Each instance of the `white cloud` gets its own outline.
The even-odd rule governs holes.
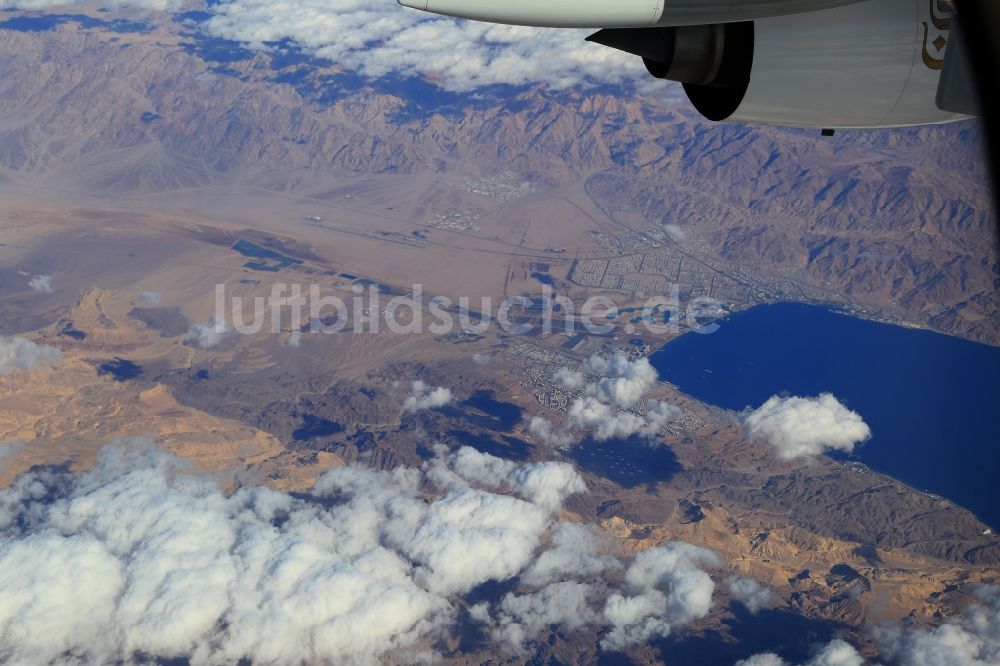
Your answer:
[[[538,592],[523,595],[507,594],[500,605],[496,626],[492,633],[495,640],[519,649],[549,626],[557,626],[570,632],[599,622],[598,614],[591,608],[590,601],[595,595],[595,589],[590,585],[574,581],[552,583]]]
[[[481,624],[492,624],[493,621],[489,609],[489,602],[481,602],[479,603],[468,607],[467,610],[471,619]]]
[[[550,421],[544,417],[534,416],[528,420],[528,432],[541,441],[553,446],[566,447],[572,443],[573,439],[569,433],[561,431]]]
[[[144,291],[139,294],[138,299],[140,303],[151,305],[159,305],[161,302],[161,296],[159,293],[150,291]]]
[[[618,51],[585,42],[588,30],[555,30],[486,24],[440,17],[401,7],[392,0],[228,0],[205,7],[213,16],[200,27],[212,36],[248,43],[251,47],[264,48],[263,43],[290,39],[309,54],[326,59],[370,79],[385,76],[422,76],[451,91],[468,91],[495,84],[545,84],[559,89],[590,83],[648,82],[641,60]],[[114,8],[131,8],[147,11],[177,11],[187,4],[180,0],[112,0],[106,4]],[[40,9],[77,4],[83,0],[0,0],[0,8]]]
[[[567,446],[578,437],[588,435],[599,441],[636,436],[655,438],[667,423],[680,417],[683,413],[678,407],[659,401],[649,401],[642,410],[639,404],[658,382],[658,373],[647,358],[630,360],[623,354],[619,353],[609,359],[594,354],[579,371],[561,367],[554,375],[555,383],[566,389],[577,393],[568,406],[566,421],[561,428],[542,417],[532,417],[528,423],[528,431],[540,440],[555,446]]]
[[[896,626],[876,629],[875,636],[885,656],[902,666],[997,666],[1000,662],[1000,587],[983,585],[974,589],[978,602],[966,608],[960,616],[932,629],[906,628]]]
[[[230,330],[225,320],[213,315],[207,324],[195,324],[191,325],[183,341],[184,344],[206,350],[211,349],[221,344],[226,337],[230,334]]]
[[[606,571],[620,568],[620,561],[610,553],[615,549],[610,540],[602,538],[591,526],[572,523],[561,523],[552,529],[549,548],[539,555],[522,575],[521,579],[525,584],[536,587],[558,582],[567,578],[580,577],[590,578]]]
[[[52,275],[38,275],[31,278],[28,284],[31,289],[39,293],[50,294],[54,293],[51,285]]]
[[[521,465],[489,455],[468,447],[464,447],[453,454],[446,454],[439,449],[439,459],[431,465],[429,475],[439,484],[446,487],[470,483],[493,490],[502,489],[513,493],[550,511],[558,511],[570,495],[586,492],[587,488],[583,480],[570,464],[558,462],[533,463]]]
[[[647,424],[645,428],[641,433],[651,437],[658,433],[666,424],[679,418],[683,415],[683,411],[679,407],[660,401],[650,401],[645,416]]]
[[[752,438],[761,438],[769,442],[779,457],[786,460],[802,457],[814,457],[832,449],[851,453],[857,444],[865,441],[871,437],[871,431],[860,415],[848,409],[831,394],[823,394],[816,398],[786,397],[774,396],[757,409],[743,415],[742,420],[747,435]]]
[[[655,386],[658,380],[658,373],[646,357],[631,362],[624,354],[619,353],[609,359],[596,355],[592,356],[584,366],[584,373],[601,377],[596,383],[588,387],[588,393],[601,401],[622,409],[633,407],[639,400]]]
[[[673,224],[663,224],[663,230],[675,241],[681,243],[685,243],[689,240],[687,234],[680,225]]]
[[[101,5],[116,9],[121,8],[129,8],[150,11],[171,11],[181,9],[185,4],[184,0],[107,0]],[[32,10],[40,10],[77,5],[85,2],[88,0],[0,0],[0,9],[12,8]]]
[[[623,650],[670,634],[674,628],[706,616],[711,609],[714,583],[701,566],[718,566],[720,562],[715,554],[705,549],[679,542],[671,543],[639,553],[627,570],[625,578],[628,593],[614,592],[608,597],[603,610],[604,619],[612,629],[601,641],[602,648],[610,650]]]
[[[568,412],[568,422],[572,428],[593,433],[594,438],[601,441],[617,438],[626,438],[641,431],[647,425],[643,418],[630,412],[620,412],[595,397],[588,396],[575,400],[570,406]]]
[[[124,583],[123,563],[95,538],[89,535],[64,536],[54,532],[40,532],[19,540],[0,542],[0,589],[5,590],[0,606],[0,637],[7,657],[11,650],[22,663],[55,663],[65,654],[76,650],[84,637],[101,653],[107,652],[108,632],[113,625],[116,598]]]
[[[845,641],[837,639],[822,647],[813,658],[802,666],[864,666],[864,660],[852,646]],[[789,666],[787,662],[774,653],[764,653],[737,662],[736,666]],[[929,662],[927,666],[933,663],[938,666],[936,662]]]
[[[972,590],[978,601],[965,608],[961,614],[936,627],[927,629],[899,624],[877,627],[871,631],[879,647],[881,657],[896,666],[1000,666],[1000,586],[977,585]],[[834,640],[820,649],[804,666],[862,666],[865,662],[856,649],[843,640]],[[773,653],[764,653],[738,662],[735,666],[789,666],[788,662]]]
[[[618,591],[601,582],[583,583],[573,578],[594,576],[608,569],[621,567],[621,563],[613,558],[599,557],[591,544],[585,544],[583,527],[562,525],[553,537],[554,547],[539,558],[539,565],[529,570],[521,579],[545,585],[537,591],[525,594],[508,593],[498,606],[495,618],[481,608],[477,614],[486,621],[494,621],[492,635],[498,641],[520,650],[547,626],[554,625],[569,631],[589,625],[606,628],[599,646],[605,650],[625,650],[642,645],[652,639],[666,636],[676,629],[705,616],[711,608],[714,583],[701,566],[718,566],[719,559],[710,551],[679,542],[669,543],[640,552],[626,570],[624,591]],[[582,565],[582,569],[574,574],[569,568],[575,563]],[[550,554],[549,564],[559,562],[556,568],[540,562]]]
[[[95,470],[78,479],[64,499],[32,498],[50,504],[33,528],[4,533],[0,558],[5,593],[0,604],[0,647],[28,662],[48,663],[68,651],[98,662],[139,651],[161,657],[191,657],[194,663],[234,662],[247,656],[256,662],[369,661],[397,647],[405,647],[447,622],[453,610],[447,595],[463,593],[482,581],[513,577],[530,561],[549,522],[549,510],[519,499],[487,493],[467,486],[425,503],[419,471],[380,472],[346,467],[324,476],[315,492],[332,500],[331,508],[260,488],[225,496],[210,481],[177,475],[178,462],[151,450],[148,442],[126,440],[106,449]],[[2,494],[16,493],[20,512],[32,503],[23,485]],[[47,627],[46,632],[24,631],[28,627]]]
[[[735,576],[731,576],[725,580],[725,586],[731,597],[744,605],[751,614],[755,614],[773,602],[774,596],[770,590],[762,586],[756,580]]]
[[[493,84],[545,84],[562,89],[587,81],[612,82],[638,78],[644,74],[639,59],[585,42],[586,30],[550,30],[495,25],[437,17],[400,7],[391,0],[228,0],[210,8],[215,15],[204,26],[212,35],[252,43],[291,39],[308,52],[371,78],[389,75],[429,77],[448,90],[465,91]]]
[[[55,347],[39,345],[26,338],[18,336],[13,338],[0,338],[0,376],[4,376],[35,371],[43,371],[59,364],[62,359],[61,352]]]
[[[380,528],[388,543],[406,552],[409,559],[419,565],[413,577],[423,587],[442,596],[467,592],[478,585],[493,580],[502,581],[513,577],[530,562],[540,538],[548,524],[548,513],[542,508],[511,497],[473,490],[454,492],[427,507],[411,504],[400,516],[387,516],[389,522]]]
[[[483,582],[524,576],[515,593],[468,608],[468,615],[481,622],[496,621],[490,632],[511,649],[532,641],[549,624],[608,631],[614,645],[649,634],[650,619],[676,627],[705,612],[705,591],[711,598],[711,581],[695,565],[715,562],[710,553],[675,543],[637,555],[626,574],[627,593],[650,602],[641,615],[624,617],[600,603],[612,590],[599,573],[622,565],[589,528],[555,523],[553,498],[564,497],[579,485],[558,466],[520,466],[462,451],[431,462],[426,469],[373,470],[347,466],[325,474],[310,496],[293,496],[263,488],[243,489],[227,496],[209,479],[189,475],[186,464],[161,452],[148,440],[121,440],[105,448],[93,470],[79,477],[53,470],[34,470],[0,493],[0,652],[9,663],[126,662],[137,652],[155,659],[188,659],[193,663],[354,663],[396,662],[451,634],[464,595]],[[491,493],[461,478],[455,468],[477,478],[496,469],[527,499]],[[568,488],[551,490],[557,478],[566,478]],[[547,483],[531,483],[532,474],[543,474]]]
[[[420,411],[442,407],[452,402],[454,397],[450,389],[442,387],[432,387],[421,380],[411,381],[411,394],[403,401],[403,408],[406,412],[413,413]]]
[[[736,662],[736,666],[788,666],[786,662],[778,655],[771,653],[761,653]]]
[[[489,354],[485,354],[478,352],[473,354],[472,360],[475,364],[481,366],[487,366],[491,364],[493,359]]]
[[[554,375],[555,382],[562,387],[569,390],[579,390],[583,388],[585,384],[585,377],[583,373],[579,371],[574,371],[565,367],[558,369]]]
[[[569,496],[585,492],[586,486],[583,480],[570,464],[549,462],[521,465],[508,477],[510,486],[520,495],[533,502],[552,511],[558,511]]]
[[[571,428],[588,432],[598,441],[621,438],[626,438],[636,435],[647,438],[654,438],[666,423],[676,419],[683,413],[675,406],[657,401],[651,402],[645,415],[641,415],[628,411],[619,411],[591,395],[576,400],[569,406],[567,422]]]

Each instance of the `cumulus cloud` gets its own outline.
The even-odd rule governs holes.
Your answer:
[[[720,562],[715,554],[705,549],[676,541],[661,547],[639,552],[625,574],[626,593],[615,592],[608,596],[602,612],[611,629],[601,642],[602,648],[609,650],[623,650],[670,634],[673,628],[706,616],[711,608],[715,584],[701,566],[718,566]]]
[[[838,639],[831,642],[820,649],[813,658],[802,666],[864,666],[864,660],[852,646],[846,642]],[[791,666],[783,659],[774,653],[763,653],[737,662],[736,666]]]
[[[213,315],[207,324],[195,324],[191,325],[188,332],[183,340],[183,344],[207,350],[216,347],[224,341],[231,332],[225,320],[215,315]]]
[[[617,438],[625,438],[637,433],[644,432],[647,423],[641,416],[632,413],[616,411],[612,406],[602,402],[594,397],[587,396],[574,401],[570,406],[568,413],[568,423],[574,428],[592,433],[594,438],[601,441]]]
[[[439,459],[431,465],[430,476],[440,485],[447,487],[469,483],[495,490],[500,489],[510,492],[551,511],[557,511],[568,497],[587,490],[583,480],[570,464],[558,462],[549,462],[518,465],[512,462],[489,455],[465,446],[453,454],[445,455],[443,449],[439,449]]]
[[[736,576],[731,576],[724,581],[726,589],[732,598],[744,605],[751,614],[755,614],[773,602],[774,596],[772,592],[761,585],[755,580]]]
[[[555,382],[562,387],[569,390],[579,390],[583,388],[585,384],[585,377],[583,373],[579,371],[574,371],[565,367],[558,369],[554,375]]]
[[[614,556],[615,546],[590,526],[572,523],[561,523],[551,531],[549,548],[540,555],[522,575],[521,579],[525,584],[538,587],[575,577],[590,577],[598,575],[605,571],[619,569],[620,561]]]
[[[184,0],[106,0],[101,5],[115,9],[127,8],[148,11],[172,11],[180,9],[185,5]],[[0,9],[14,8],[18,9],[39,10],[82,4],[88,0],[0,0]]]
[[[13,338],[0,338],[0,376],[4,376],[35,371],[43,371],[59,364],[62,359],[61,352],[55,347],[39,345],[26,338],[18,336]]]
[[[592,356],[584,366],[584,373],[599,376],[599,380],[588,388],[588,393],[602,401],[622,409],[631,408],[648,392],[653,388],[658,380],[658,373],[646,357],[631,362],[623,353],[619,353],[607,359],[598,355]]]
[[[609,82],[639,77],[642,64],[622,53],[584,42],[587,30],[550,30],[494,25],[437,17],[399,7],[393,0],[366,2],[355,0],[231,0],[212,6],[213,15],[204,28],[215,36],[256,44],[290,39],[312,55],[328,59],[367,77],[400,76],[430,77],[448,90],[467,91],[492,84],[545,84],[562,89],[589,81]]]
[[[544,417],[532,417],[528,422],[528,431],[540,440],[555,446],[567,446],[579,437],[588,435],[599,441],[636,436],[653,439],[666,424],[680,417],[683,412],[675,406],[659,401],[644,401],[645,396],[657,385],[658,373],[646,357],[631,361],[623,354],[619,353],[608,359],[595,354],[578,370],[560,368],[554,375],[554,383],[577,394],[569,403],[566,422],[560,428]]]
[[[780,656],[773,653],[761,653],[739,661],[736,664],[736,666],[789,666]]]
[[[554,531],[552,548],[544,553],[522,579],[546,584],[538,590],[523,594],[507,593],[491,616],[487,608],[475,609],[480,621],[492,623],[492,638],[517,650],[522,649],[546,627],[557,626],[562,630],[571,631],[587,626],[603,627],[604,635],[599,644],[602,650],[616,651],[631,649],[656,638],[665,637],[676,629],[708,614],[714,589],[712,578],[701,568],[718,566],[720,560],[710,551],[679,542],[672,542],[640,552],[627,568],[622,589],[616,589],[601,581],[585,582],[579,579],[624,566],[618,559],[597,553],[585,527],[563,524]],[[581,566],[577,572],[570,568],[575,565]]]
[[[150,291],[144,291],[139,294],[138,299],[140,303],[150,305],[159,305],[161,302],[161,296],[159,293]]]
[[[156,660],[183,659],[194,663],[372,663],[379,660],[400,662],[455,630],[464,595],[485,582],[522,577],[514,593],[467,608],[467,616],[488,624],[492,636],[512,648],[534,641],[545,626],[556,624],[571,630],[591,625],[617,647],[660,634],[704,614],[712,583],[697,565],[715,563],[712,554],[679,543],[644,551],[627,567],[625,596],[615,603],[613,584],[597,577],[606,569],[626,566],[590,528],[556,522],[558,502],[583,484],[560,465],[516,465],[474,452],[439,453],[425,468],[384,471],[346,466],[323,475],[310,495],[291,495],[258,487],[225,494],[211,480],[191,475],[183,462],[157,450],[150,440],[121,440],[105,448],[93,470],[77,478],[62,470],[33,470],[0,494],[0,655],[14,663],[119,662],[139,653]],[[514,496],[492,493],[480,485],[511,485]],[[618,608],[641,599],[642,611]],[[553,491],[560,478],[569,485]]]
[[[883,659],[897,666],[997,666],[1000,662],[1000,586],[978,585],[971,588],[977,602],[966,607],[961,614],[936,627],[927,629],[899,624],[877,627],[871,631]],[[820,649],[804,666],[862,666],[866,662],[851,645],[842,640],[835,640]],[[738,662],[736,666],[791,666],[784,660],[774,653],[763,653]]]
[[[543,84],[560,89],[588,83],[649,82],[640,60],[615,50],[584,42],[587,30],[553,30],[488,24],[451,19],[403,8],[392,0],[222,0],[204,8],[212,15],[200,28],[211,36],[243,42],[254,48],[265,49],[264,43],[289,40],[311,55],[328,60],[368,78],[421,76],[450,91],[469,91],[496,84],[522,85]],[[113,0],[105,4],[115,8],[132,8],[144,11],[176,11],[185,5],[181,0]],[[73,0],[0,0],[0,8],[39,9],[76,4]]]
[[[464,486],[425,501],[420,470],[383,472],[347,467],[323,476],[315,491],[329,506],[256,487],[228,497],[206,480],[179,475],[179,462],[151,449],[150,442],[126,441],[105,449],[95,470],[75,480],[61,498],[24,496],[30,487],[45,485],[38,479],[3,494],[18,493],[16,511],[31,512],[40,501],[48,504],[34,520],[5,520],[9,528],[0,541],[1,585],[6,592],[0,606],[0,646],[31,664],[55,661],[67,652],[101,662],[137,651],[165,658],[190,656],[195,663],[235,662],[245,657],[263,663],[326,661],[364,662],[413,643],[447,624],[454,610],[448,596],[467,592],[478,583],[512,577],[529,563],[550,521],[548,510],[529,502]],[[47,632],[25,630],[45,625]]]
[[[591,433],[594,438],[600,441],[618,438],[626,438],[636,435],[647,438],[654,438],[664,425],[680,416],[682,412],[675,406],[656,401],[650,403],[646,414],[640,415],[631,412],[617,411],[611,406],[593,397],[588,396],[577,400],[569,407],[568,421],[571,427]]]
[[[687,234],[680,225],[673,224],[663,224],[663,230],[675,241],[681,243],[685,243],[689,240]]]
[[[51,285],[52,275],[38,275],[31,278],[28,284],[31,289],[39,293],[50,294],[54,293]]]
[[[475,364],[481,366],[487,366],[491,364],[493,359],[489,354],[485,354],[478,352],[473,354],[472,360]]]
[[[976,586],[973,591],[978,601],[967,607],[960,616],[932,629],[906,628],[899,626],[878,628],[874,633],[884,655],[901,666],[997,666],[1000,662],[1000,586]]]
[[[422,380],[416,380],[411,383],[410,395],[406,397],[403,403],[404,411],[411,413],[442,407],[452,402],[454,397],[450,389],[442,387],[432,387]]]
[[[573,439],[570,433],[559,429],[550,421],[543,417],[535,416],[528,419],[528,432],[541,441],[553,446],[566,447],[572,444]]]
[[[778,456],[785,460],[814,457],[832,450],[852,452],[856,445],[871,438],[871,431],[860,415],[846,407],[830,394],[823,394],[816,398],[788,397],[774,396],[757,409],[742,415],[742,422],[748,437],[764,439],[772,446]]]
[[[492,632],[493,639],[518,649],[522,647],[547,627],[558,626],[564,630],[571,631],[600,622],[598,615],[591,607],[591,600],[597,593],[594,586],[575,581],[567,581],[552,584],[537,592],[521,595],[507,594],[500,604],[496,625]]]

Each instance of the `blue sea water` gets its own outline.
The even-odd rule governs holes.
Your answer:
[[[843,315],[822,307],[791,304],[761,306],[723,321],[719,331],[710,335],[688,334],[670,343],[650,358],[662,377],[703,402],[734,410],[758,406],[773,395],[783,393],[808,397],[830,391],[870,425],[874,436],[852,456],[871,467],[919,489],[939,494],[971,510],[988,525],[1000,527],[1000,349],[936,333],[877,323]]]

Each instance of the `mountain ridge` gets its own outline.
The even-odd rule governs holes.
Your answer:
[[[197,23],[179,18],[152,24],[54,16],[44,29],[18,30],[0,22],[0,52],[6,64],[0,82],[0,166],[9,183],[111,196],[130,196],[251,184],[286,192],[297,187],[295,173],[309,173],[314,182],[359,174],[514,174],[535,186],[556,189],[582,186],[607,214],[626,208],[645,219],[643,230],[671,224],[699,242],[702,251],[718,260],[784,275],[837,292],[848,303],[906,312],[939,331],[1000,345],[1000,313],[994,296],[1000,280],[981,129],[976,123],[905,130],[850,132],[828,140],[813,132],[707,124],[674,98],[674,88],[646,92],[606,86],[561,91],[523,85],[463,95],[439,90],[432,81],[368,80],[286,46],[285,53],[257,51],[199,33]]]

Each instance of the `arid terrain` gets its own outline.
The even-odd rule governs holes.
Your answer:
[[[683,408],[685,416],[651,444],[638,440],[605,443],[589,440],[568,449],[555,449],[529,434],[525,421],[534,414],[556,419],[559,409],[539,405],[556,368],[580,363],[580,355],[563,350],[558,337],[517,340],[491,333],[469,341],[443,340],[432,335],[360,334],[304,334],[297,346],[289,346],[289,331],[232,337],[205,351],[186,339],[191,324],[208,320],[213,303],[205,283],[267,294],[269,282],[289,279],[287,271],[266,274],[241,267],[246,258],[215,239],[241,237],[236,224],[154,213],[142,218],[108,211],[32,206],[31,213],[8,209],[5,259],[11,281],[26,281],[33,256],[47,256],[58,271],[51,296],[9,291],[5,299],[21,328],[31,322],[39,328],[13,331],[62,351],[62,364],[50,370],[1,377],[0,440],[26,444],[6,457],[0,482],[7,483],[33,467],[68,463],[73,470],[89,469],[103,444],[120,437],[150,435],[166,450],[192,460],[226,487],[263,484],[282,490],[308,489],[319,473],[350,462],[383,469],[420,465],[433,445],[469,446],[519,462],[570,461],[585,478],[588,490],[565,507],[574,520],[598,524],[616,537],[627,551],[674,539],[709,547],[724,558],[727,570],[758,580],[777,592],[788,606],[771,620],[815,638],[856,629],[855,639],[866,642],[865,625],[906,618],[926,623],[962,604],[957,588],[963,584],[996,580],[1000,545],[968,511],[850,463],[823,460],[806,463],[777,463],[763,444],[745,439],[731,414],[697,403],[662,384],[654,396]],[[411,414],[401,409],[409,382],[416,379],[449,388],[457,398],[453,406]],[[738,637],[756,620],[722,606],[683,640],[726,626]],[[745,637],[733,645],[710,643],[721,654],[739,656]],[[580,649],[580,638],[567,637],[567,646],[548,646],[556,655]],[[29,229],[36,242],[23,251],[16,233]],[[143,294],[155,288],[163,297],[155,306],[143,302]],[[654,658],[653,646],[632,656],[641,661]],[[611,351],[624,341],[596,338]],[[327,267],[319,258],[306,266]]]
[[[332,262],[377,264],[381,279],[404,284],[419,280],[434,294],[454,284],[443,268],[467,260],[469,271],[455,266],[469,295],[495,293],[501,284],[510,296],[540,285],[519,284],[533,258],[552,265],[557,277],[571,277],[574,260],[649,254],[638,274],[592,265],[574,275],[578,286],[612,288],[621,298],[637,291],[654,292],[666,281],[740,307],[775,299],[841,303],[876,317],[904,321],[994,344],[1000,343],[1000,321],[994,297],[999,273],[979,126],[972,123],[894,132],[854,132],[830,139],[799,131],[708,126],[672,99],[614,89],[552,92],[536,88],[482,97],[463,107],[455,94],[436,93],[431,84],[358,81],[323,60],[263,54],[198,33],[196,24],[164,20],[157,26],[106,21],[99,12],[45,18],[12,15],[0,24],[0,46],[5,68],[0,99],[0,181],[10,194],[76,203],[112,198],[116,208],[184,210],[304,239]],[[98,61],[113,77],[92,74]],[[309,229],[304,218],[323,217]]]
[[[558,422],[571,399],[553,381],[562,368],[579,368],[593,355],[643,357],[677,333],[569,337],[559,332],[515,337],[495,329],[473,335],[319,332],[286,324],[250,335],[211,331],[218,287],[247,302],[270,295],[275,284],[318,284],[345,300],[378,283],[382,300],[348,316],[351,326],[381,311],[390,297],[420,283],[426,297],[502,299],[551,289],[575,301],[602,294],[626,310],[657,294],[715,298],[729,312],[779,300],[827,304],[869,318],[921,327],[1000,346],[999,272],[980,128],[975,123],[893,132],[847,132],[831,139],[803,131],[709,126],[660,89],[645,93],[602,88],[556,91],[533,87],[463,101],[414,83],[408,98],[386,82],[359,82],[334,64],[301,54],[281,57],[202,35],[194,19],[164,18],[155,24],[120,23],[87,4],[70,14],[0,13],[0,335],[59,350],[60,362],[0,377],[0,442],[21,442],[0,460],[0,485],[7,487],[27,471],[64,466],[74,473],[92,468],[102,446],[120,437],[148,436],[230,491],[262,485],[290,493],[309,490],[323,472],[350,464],[385,470],[423,465],[436,445],[473,448],[517,463],[572,463],[587,485],[562,507],[565,520],[598,525],[627,554],[674,539],[709,548],[721,558],[722,572],[752,579],[774,591],[776,602],[752,616],[723,590],[712,612],[678,633],[627,652],[633,663],[731,663],[779,639],[797,655],[836,635],[849,637],[867,657],[878,653],[870,626],[901,621],[928,628],[957,615],[969,601],[968,584],[1000,582],[1000,540],[969,511],[849,461],[782,461],[742,431],[736,414],[697,402],[660,382],[646,398],[675,405],[680,414],[648,441],[637,437],[552,444],[528,426],[534,416]],[[598,642],[586,629],[546,631],[522,662],[580,663],[594,660]],[[453,663],[502,662],[488,640],[436,647]],[[404,407],[415,381],[448,389],[453,399],[424,410]]]

